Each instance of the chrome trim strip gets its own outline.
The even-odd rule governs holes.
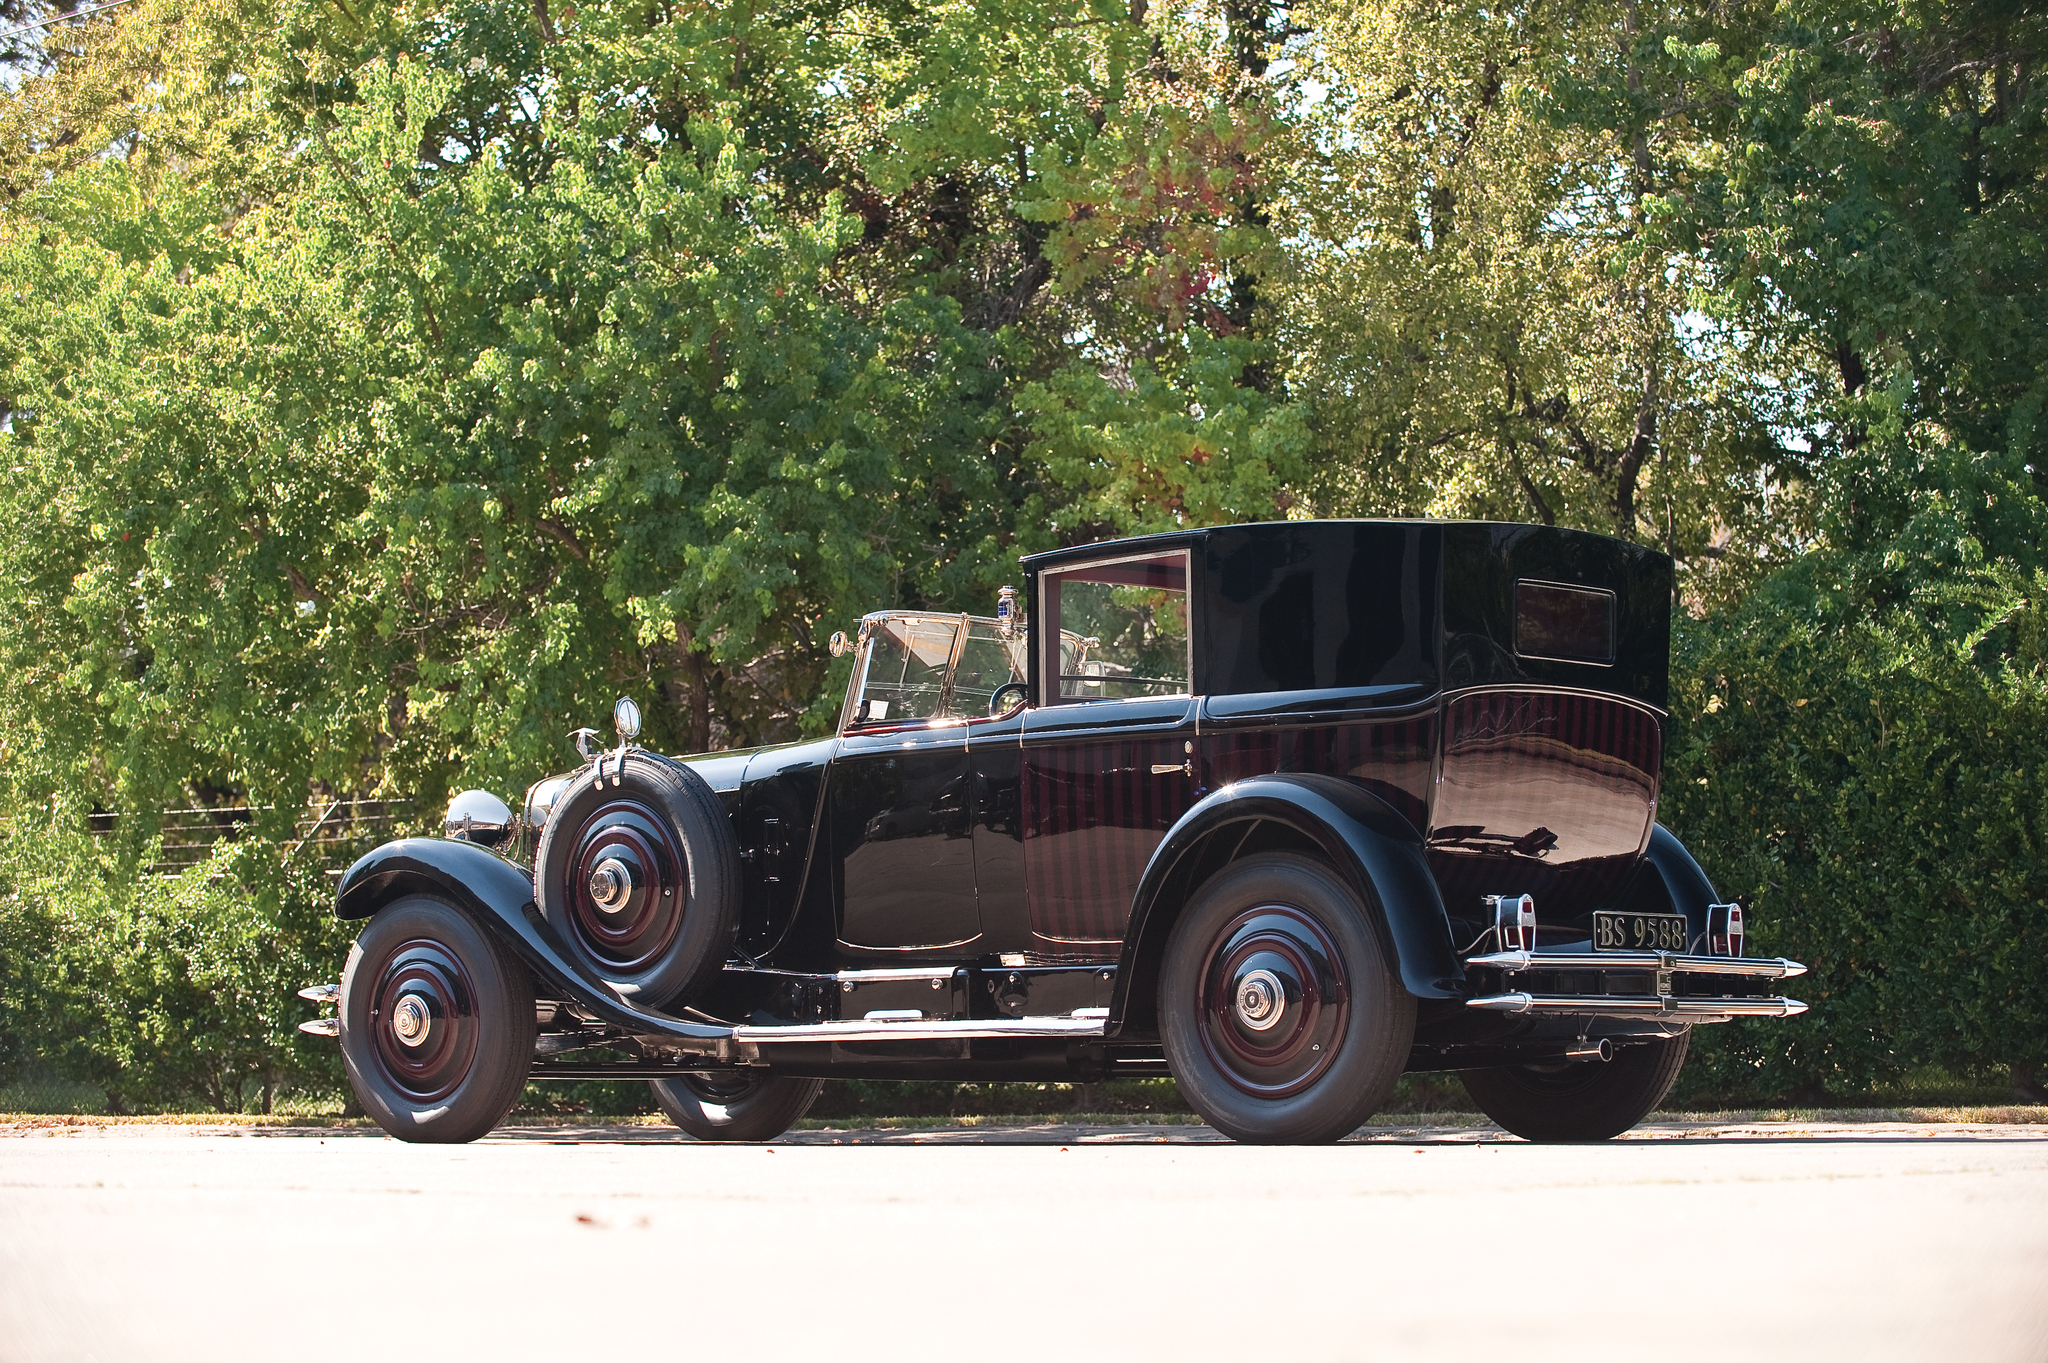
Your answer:
[[[1804,964],[1784,958],[1725,957],[1651,952],[1551,952],[1505,951],[1467,958],[1464,963],[1468,967],[1498,968],[1510,974],[1531,969],[1667,970],[1673,972],[1790,979],[1808,972]]]
[[[1510,683],[1488,683],[1443,691],[1438,698],[1446,708],[1458,699],[1471,695],[1498,692],[1565,695],[1583,698],[1606,700],[1633,707],[1659,719],[1669,718],[1669,712],[1640,699],[1623,693],[1588,687],[1536,682],[1514,682]]]
[[[297,1030],[310,1035],[331,1038],[338,1038],[340,1030],[340,1019],[332,1017],[303,1021],[297,1025]]]
[[[1791,1017],[1806,1012],[1809,1005],[1792,998],[1719,998],[1699,996],[1595,996],[1539,995],[1517,992],[1468,999],[1466,1006],[1509,1014],[1550,1013],[1637,1018],[1641,1017],[1691,1021],[1715,1021],[1744,1016]]]
[[[850,970],[836,972],[832,978],[841,983],[853,983],[929,979],[942,979],[950,983],[958,967],[947,965],[924,968],[881,968],[869,970]]]
[[[923,1021],[871,1022],[864,1019],[782,1026],[770,1025],[740,1025],[733,1029],[733,1040],[742,1042],[771,1043],[853,1041],[987,1039],[1025,1037],[1102,1037],[1107,1019],[1072,1017],[1029,1017],[1014,1019],[942,1019]]]

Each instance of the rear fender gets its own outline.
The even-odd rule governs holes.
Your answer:
[[[1468,992],[1441,897],[1426,862],[1420,836],[1396,811],[1368,791],[1338,778],[1311,774],[1275,774],[1235,782],[1200,801],[1170,829],[1151,860],[1137,890],[1111,1004],[1110,1034],[1152,1035],[1156,1030],[1156,982],[1169,936],[1185,905],[1202,883],[1234,860],[1274,846],[1311,846],[1340,872],[1372,910],[1373,925],[1408,991],[1420,999],[1456,999]]]
[[[1660,874],[1676,908],[1685,913],[1703,913],[1707,906],[1721,902],[1707,875],[1679,840],[1661,824],[1655,824],[1644,857]]]
[[[1722,902],[1707,875],[1676,836],[1659,823],[1653,829],[1637,877],[1653,872],[1660,879],[1670,908],[1687,916],[1690,931],[1695,937],[1708,931],[1708,907]],[[1644,906],[1655,910],[1664,908],[1664,904],[1651,902]]]
[[[638,1033],[711,1041],[731,1036],[729,1028],[689,1022],[626,1003],[601,982],[586,977],[555,942],[534,901],[534,886],[528,873],[478,845],[454,840],[411,838],[384,844],[357,860],[344,875],[337,891],[335,915],[343,920],[368,917],[398,899],[417,894],[440,899],[462,908],[484,929],[514,951],[533,970],[542,993],[555,991],[604,1020]]]

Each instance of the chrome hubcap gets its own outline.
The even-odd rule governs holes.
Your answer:
[[[1277,976],[1271,970],[1257,969],[1248,973],[1237,982],[1235,1004],[1238,1020],[1246,1027],[1254,1031],[1266,1031],[1279,1023],[1285,1010],[1285,989]]]
[[[399,1041],[409,1047],[418,1047],[426,1042],[431,1022],[431,1013],[428,1003],[417,994],[405,994],[393,1008],[391,1026]]]
[[[625,908],[630,897],[632,882],[629,869],[616,858],[604,860],[594,871],[589,882],[590,896],[601,912],[616,914]]]

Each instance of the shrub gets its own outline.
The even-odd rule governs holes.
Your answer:
[[[1754,906],[1755,949],[1808,961],[1814,972],[1793,989],[1814,1011],[1789,1025],[1708,1028],[1697,1037],[1685,1091],[1812,1098],[1892,1081],[1924,1065],[1961,1069],[1996,1061],[2025,1071],[2048,1056],[2048,807],[2039,784],[2048,756],[2048,651],[2043,648],[2048,576],[2019,550],[1994,559],[1980,550],[1968,515],[2023,500],[1951,482],[1945,494],[1921,494],[1865,552],[1816,551],[1779,574],[1728,615],[1680,623],[1663,817],[1706,866],[1721,892]]]
[[[0,850],[0,1059],[101,1086],[112,1107],[205,1105],[219,1111],[239,1111],[253,1101],[267,1112],[281,1090],[335,1093],[343,1080],[335,1049],[294,1030],[312,1012],[293,992],[298,985],[335,976],[350,934],[329,915],[330,892],[319,867],[258,840],[220,843],[210,860],[176,878],[138,874],[136,859],[105,850],[87,835],[49,826],[13,828]]]

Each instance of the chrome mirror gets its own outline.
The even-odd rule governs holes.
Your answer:
[[[853,650],[853,644],[844,631],[835,631],[828,642],[828,651],[835,657],[842,656]]]
[[[621,697],[616,701],[614,709],[614,723],[622,746],[631,742],[640,733],[642,722],[641,712],[636,702],[627,697]]]

